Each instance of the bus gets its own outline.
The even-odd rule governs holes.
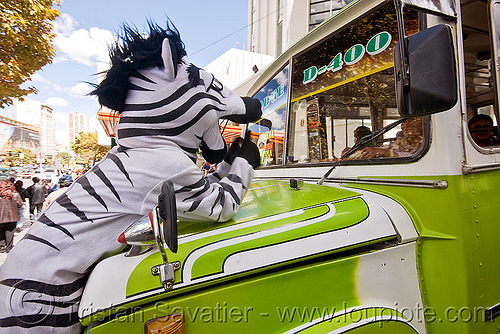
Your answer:
[[[81,301],[79,315],[91,333],[142,333],[152,328],[177,333],[498,333],[500,322],[500,224],[498,220],[500,179],[499,103],[500,91],[500,0],[356,0],[307,34],[258,75],[247,93],[261,100],[263,118],[247,126],[261,153],[261,166],[256,170],[254,182],[242,202],[239,213],[229,222],[213,224],[166,222],[163,230],[156,224],[157,246],[111,257],[98,264],[91,275]],[[152,214],[153,222],[162,220]]]

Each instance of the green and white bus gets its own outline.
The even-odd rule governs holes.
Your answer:
[[[160,253],[156,246],[108,258],[97,265],[89,279],[78,314],[90,333],[141,333],[154,327],[170,333],[499,333],[500,327],[500,200],[500,145],[498,128],[500,93],[500,0],[356,0],[312,31],[281,55],[257,77],[247,93],[262,100],[263,119],[248,126],[261,151],[262,166],[256,170],[254,183],[242,202],[240,211],[230,222],[209,224],[174,222],[175,228],[158,239]],[[170,239],[168,250],[163,239]]]

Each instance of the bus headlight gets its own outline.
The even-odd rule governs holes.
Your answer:
[[[145,325],[145,334],[185,334],[185,327],[184,318],[182,313],[176,313],[172,314],[147,321]]]

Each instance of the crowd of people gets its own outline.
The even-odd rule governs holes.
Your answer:
[[[7,253],[12,249],[15,231],[31,225],[33,222],[48,206],[52,202],[68,188],[73,183],[73,176],[65,173],[59,178],[58,182],[51,183],[41,182],[40,177],[32,177],[33,184],[24,189],[22,180],[17,180],[13,177],[0,181],[0,253]],[[29,220],[24,220],[26,209],[29,209]],[[78,177],[82,174],[75,174]]]

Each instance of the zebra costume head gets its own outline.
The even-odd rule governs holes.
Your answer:
[[[122,35],[110,50],[111,66],[104,79],[91,93],[97,96],[101,105],[120,113],[120,118],[117,130],[117,143],[124,148],[175,146],[180,148],[194,160],[199,147],[205,159],[211,163],[221,162],[226,153],[226,147],[219,128],[219,119],[228,119],[237,123],[246,123],[258,120],[262,114],[259,100],[248,97],[240,97],[223,85],[209,73],[182,59],[186,54],[184,45],[176,28],[167,24],[166,30],[150,22],[149,27],[149,36],[145,36],[132,28],[124,26]]]

